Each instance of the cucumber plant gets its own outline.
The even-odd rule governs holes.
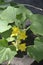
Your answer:
[[[43,15],[39,14],[33,14],[31,11],[24,7],[24,5],[16,4],[13,3],[13,6],[11,2],[6,3],[8,4],[7,7],[5,4],[4,6],[5,3],[5,1],[3,5],[2,3],[2,5],[0,7],[0,37],[1,35],[0,42],[0,63],[1,63],[7,60],[10,61],[12,60],[15,55],[16,55],[18,50],[25,51],[27,48],[27,54],[31,57],[33,58],[38,62],[42,60],[43,60]],[[21,43],[21,40],[25,40],[28,36],[27,37],[26,32],[29,28],[34,34],[35,36],[36,34],[36,38],[34,40],[34,45],[32,45],[26,46],[26,43]],[[27,19],[29,19],[31,23],[30,26],[29,25],[26,29],[24,26],[26,22]],[[9,43],[9,42],[11,42],[10,46]]]

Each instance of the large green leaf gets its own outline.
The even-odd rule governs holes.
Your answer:
[[[6,9],[5,9],[1,15],[1,19],[2,19],[6,20],[10,23],[14,22],[16,18],[16,14],[17,15],[21,13],[21,10],[19,8],[15,8],[11,6],[10,6]]]
[[[34,42],[35,44],[31,46],[28,46],[27,51],[28,55],[29,55],[37,61],[39,62],[39,61],[43,60],[43,37],[39,38],[40,37],[36,38]]]
[[[10,24],[9,26],[7,21],[0,20],[0,33],[4,32],[5,31],[10,29],[11,28]]]
[[[16,48],[13,46],[8,46],[8,42],[4,39],[0,39],[0,63],[4,62],[4,61],[8,60],[8,61],[13,59],[13,58],[16,54]]]
[[[1,63],[7,60],[9,61],[12,60],[16,53],[16,51],[11,51],[11,49],[10,48],[6,48],[2,47],[4,48],[0,47],[0,63]]]
[[[16,11],[17,9],[13,7],[9,6],[8,8],[3,11],[1,15],[1,19],[7,20],[9,24],[11,21],[11,23],[14,22],[15,17],[16,13]]]
[[[37,14],[33,14],[31,18],[30,17],[31,23],[32,23],[30,27],[34,34],[36,34],[43,35],[43,15]]]
[[[29,11],[31,10],[26,9],[24,6],[20,6],[17,8],[12,6],[8,6],[7,9],[4,10],[0,16],[1,19],[5,20],[9,23],[11,23],[15,22],[16,25],[18,25],[24,22],[29,15],[31,16],[33,14]],[[28,15],[27,13],[28,11]]]

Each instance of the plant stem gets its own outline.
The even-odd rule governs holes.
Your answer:
[[[10,65],[11,60],[10,62],[9,60],[7,65]]]

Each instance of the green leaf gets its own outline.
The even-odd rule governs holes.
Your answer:
[[[30,28],[33,32],[35,34],[43,35],[43,15],[38,14],[34,14],[30,19],[32,24],[31,24]]]
[[[15,20],[17,12],[19,15],[20,11],[18,11],[18,8],[15,8],[11,6],[8,7],[8,8],[4,10],[0,17],[2,17],[0,18],[9,22],[7,23],[13,23]]]
[[[13,46],[8,46],[8,42],[4,39],[0,39],[0,63],[1,63],[7,60],[9,61],[13,59],[13,57],[16,55],[17,51],[16,53],[16,48]]]
[[[10,4],[8,3],[3,3],[5,4],[0,4],[0,9],[4,9],[3,10],[7,8]]]
[[[1,19],[5,20],[9,23],[11,23],[15,22],[15,23],[18,27],[19,25],[22,26],[20,24],[25,22],[25,20],[29,17],[27,16],[31,16],[33,14],[29,11],[31,10],[26,9],[23,5],[21,6],[20,6],[17,8],[12,6],[8,6],[7,9],[4,10],[0,16]],[[28,15],[27,13],[28,11]]]
[[[0,4],[10,3],[12,0],[0,0]]]
[[[3,39],[0,39],[0,47],[7,47],[8,45],[8,44],[7,40]]]
[[[10,61],[12,60],[16,53],[16,51],[11,51],[11,49],[9,48],[4,48],[0,47],[0,63],[1,63],[7,60]]]
[[[12,26],[8,25],[8,22],[3,20],[0,20],[0,33],[4,32],[5,31],[10,29],[11,27]]]
[[[15,40],[15,38],[13,37],[8,37],[6,40],[9,42],[11,42]]]
[[[43,37],[39,38],[40,37],[36,38],[34,42],[35,44],[31,46],[28,46],[27,51],[28,55],[29,55],[33,58],[38,62],[42,60],[43,60],[43,40],[42,42],[43,38]]]
[[[10,37],[10,36],[12,32],[12,30],[10,29],[2,33],[1,34],[2,37],[6,38]]]
[[[22,14],[20,14],[15,17],[19,20],[22,18]]]
[[[0,0],[0,4],[4,3],[4,0]]]
[[[3,10],[0,10],[0,14],[1,14]]]
[[[11,46],[7,46],[13,51],[16,51],[16,47],[13,45],[9,45]]]

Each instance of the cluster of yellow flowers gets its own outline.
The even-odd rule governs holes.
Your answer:
[[[26,37],[27,39],[26,31],[24,30],[19,29],[19,28],[15,26],[13,27],[12,28],[12,32],[11,36],[17,36],[19,38],[15,41],[17,42],[13,42],[13,45],[15,45],[17,49],[17,46],[19,50],[24,51],[25,51],[26,47],[26,43],[21,43],[20,45],[20,40],[23,39],[21,40],[25,40]]]
[[[25,30],[21,30],[17,27],[15,26],[11,29],[13,30],[11,36],[19,36],[19,40],[20,39],[26,40],[24,39],[27,38],[26,31]]]

